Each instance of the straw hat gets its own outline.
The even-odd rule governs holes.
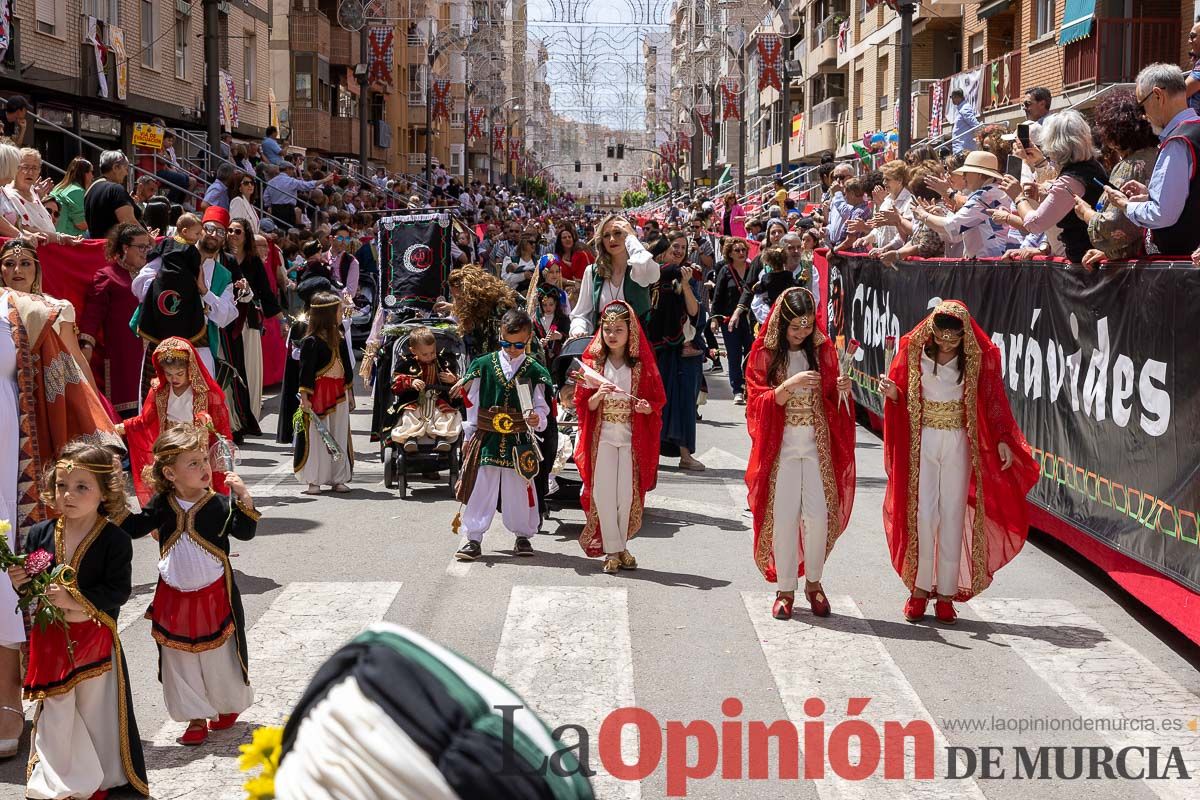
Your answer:
[[[998,170],[998,161],[995,155],[987,151],[975,150],[968,154],[962,167],[955,170],[955,174],[970,172],[981,174],[998,180],[1003,177]]]

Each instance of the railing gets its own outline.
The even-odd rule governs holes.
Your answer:
[[[837,13],[829,16],[816,25],[813,37],[814,47],[821,44],[838,33],[841,24],[846,18],[845,14],[841,13]]]
[[[833,96],[813,106],[810,116],[810,127],[835,121],[836,119],[846,108],[846,98],[842,96]]]
[[[1067,44],[1064,49],[1064,86],[1093,82],[1099,84],[1132,82],[1143,67],[1156,62],[1176,63],[1179,59],[1180,22],[1178,18],[1149,18],[1143,19],[1101,18],[1095,20],[1093,33],[1086,38]]]

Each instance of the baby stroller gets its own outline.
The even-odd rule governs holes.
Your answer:
[[[550,365],[550,373],[558,392],[559,408],[558,420],[559,440],[558,453],[551,473],[554,490],[547,494],[547,507],[557,509],[579,506],[582,483],[574,464],[574,453],[578,432],[578,420],[574,407],[574,384],[570,375],[572,363],[583,355],[592,337],[585,337],[566,342],[561,352]]]
[[[458,478],[461,466],[462,434],[447,449],[439,450],[434,439],[423,436],[416,441],[416,450],[407,450],[392,439],[390,432],[400,417],[400,410],[395,403],[389,401],[380,442],[385,486],[390,489],[397,489],[401,498],[406,498],[410,473],[420,475],[446,470],[448,486],[453,490]],[[391,364],[406,352],[410,333],[418,327],[429,327],[434,331],[439,352],[451,356],[455,367],[454,371],[460,378],[467,366],[466,349],[456,327],[442,319],[412,319],[401,324],[393,346]],[[391,372],[377,376],[377,380],[388,383],[390,396]],[[434,402],[433,392],[425,392],[420,402]]]

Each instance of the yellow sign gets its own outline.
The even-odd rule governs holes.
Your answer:
[[[147,123],[134,123],[133,142],[134,145],[156,149],[161,149],[163,145],[164,131],[163,127]]]

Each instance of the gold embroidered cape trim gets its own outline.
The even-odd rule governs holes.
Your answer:
[[[644,515],[644,502],[640,488],[640,468],[636,448],[632,448],[631,453],[633,490],[626,541],[632,540],[640,530]],[[585,527],[580,536],[580,542],[586,552],[593,547],[596,539],[601,537],[597,507],[597,499],[593,494],[589,509],[587,513]],[[593,475],[593,484],[601,429],[603,423],[603,419],[595,425],[588,444]],[[636,398],[640,383],[642,365],[640,361],[631,368],[631,395]]]

